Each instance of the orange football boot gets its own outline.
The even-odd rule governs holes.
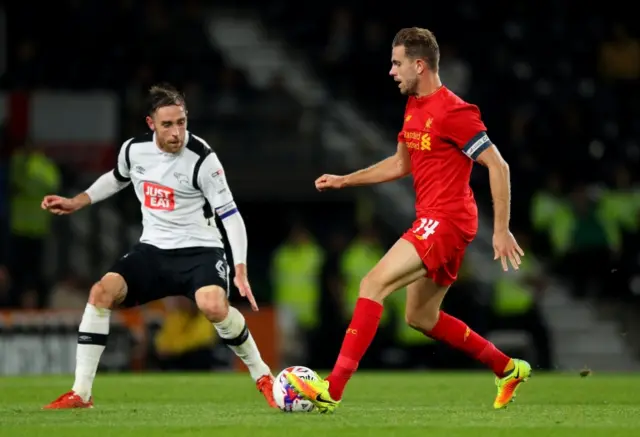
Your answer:
[[[47,410],[58,409],[68,409],[89,408],[93,408],[93,399],[91,398],[86,402],[82,400],[82,399],[79,395],[72,391],[69,391],[59,397],[49,404],[43,407],[43,409],[49,409]]]
[[[271,408],[278,408],[275,400],[273,394],[273,389],[274,377],[271,375],[265,375],[257,380],[256,384],[257,388],[263,395]]]

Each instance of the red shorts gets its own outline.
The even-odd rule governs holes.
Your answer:
[[[427,270],[426,277],[431,279],[438,285],[447,286],[452,284],[457,278],[464,256],[466,248],[475,236],[477,225],[472,223],[465,227],[456,226],[451,221],[445,220],[425,218],[418,218],[413,224],[412,228],[406,231],[402,237],[413,245],[421,258]]]

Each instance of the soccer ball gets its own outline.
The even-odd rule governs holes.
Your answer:
[[[313,404],[299,396],[288,382],[286,376],[287,373],[293,373],[302,379],[311,380],[317,380],[318,376],[314,371],[306,367],[300,366],[293,366],[285,369],[276,376],[273,386],[273,393],[276,403],[281,411],[288,412],[311,412],[315,408]]]

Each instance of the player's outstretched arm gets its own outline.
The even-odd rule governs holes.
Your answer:
[[[398,143],[397,150],[395,154],[369,167],[344,176],[330,175],[324,175],[317,179],[315,183],[316,187],[320,192],[329,189],[338,189],[355,186],[370,185],[396,180],[406,176],[411,172],[411,166],[408,151],[404,143]]]
[[[477,162],[488,168],[489,172],[490,185],[494,208],[494,235],[493,239],[494,253],[494,259],[500,259],[504,271],[508,270],[507,258],[509,260],[513,268],[517,270],[521,262],[520,256],[524,256],[524,253],[509,230],[510,214],[510,195],[511,191],[510,182],[510,171],[508,165],[499,152],[496,146],[492,144],[477,156]]]
[[[113,170],[99,177],[86,191],[79,194],[72,198],[66,198],[61,196],[53,195],[45,196],[41,204],[42,208],[47,210],[56,215],[65,215],[73,213],[93,203],[96,203],[109,197],[115,194],[127,186],[131,182],[118,180]]]

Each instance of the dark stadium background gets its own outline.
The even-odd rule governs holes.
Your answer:
[[[405,101],[388,75],[391,41],[397,29],[415,25],[432,29],[440,42],[442,81],[481,109],[490,137],[510,164],[512,176],[512,228],[535,266],[506,284],[491,250],[491,203],[486,170],[475,170],[472,183],[482,214],[482,230],[465,263],[465,273],[447,298],[447,309],[512,353],[530,358],[538,368],[572,370],[586,366],[603,370],[637,370],[640,334],[637,301],[640,290],[639,198],[640,118],[640,44],[636,18],[619,8],[590,8],[559,1],[483,2],[476,0],[406,4],[325,1],[311,5],[285,0],[264,2],[146,1],[63,1],[55,2],[11,2],[2,9],[1,112],[2,119],[0,304],[5,308],[0,320],[0,375],[72,372],[76,325],[91,283],[139,237],[139,207],[131,189],[72,218],[57,218],[37,236],[23,236],[14,230],[11,212],[16,198],[40,193],[38,175],[11,164],[13,157],[40,149],[60,176],[60,193],[74,195],[112,166],[120,143],[144,130],[144,93],[152,83],[169,81],[183,90],[188,100],[191,130],[206,139],[220,157],[249,230],[249,274],[263,310],[258,319],[248,321],[263,335],[257,340],[276,369],[291,361],[319,368],[331,366],[350,311],[345,305],[348,284],[341,261],[345,245],[361,234],[378,235],[380,247],[387,248],[411,222],[412,205],[408,180],[393,184],[387,189],[351,189],[335,193],[316,193],[312,181],[323,172],[340,173],[355,170],[393,153]],[[293,229],[305,228],[327,261],[303,279],[319,282],[318,321],[309,332],[295,327],[296,319],[277,298],[270,270],[276,253]],[[167,309],[159,305],[116,319],[103,367],[111,370],[156,369],[153,339]],[[449,350],[427,343],[408,346],[397,339],[403,317],[401,307],[389,305],[390,318],[366,364],[370,367],[469,367],[473,365]],[[532,297],[516,314],[497,310],[497,289],[515,284]],[[574,226],[569,228],[559,215],[540,225],[535,217],[543,213],[540,198],[567,212]],[[213,366],[231,366],[223,349],[215,347]],[[550,234],[567,242],[559,252]],[[243,306],[236,292],[232,301]],[[616,213],[625,206],[623,219]]]

